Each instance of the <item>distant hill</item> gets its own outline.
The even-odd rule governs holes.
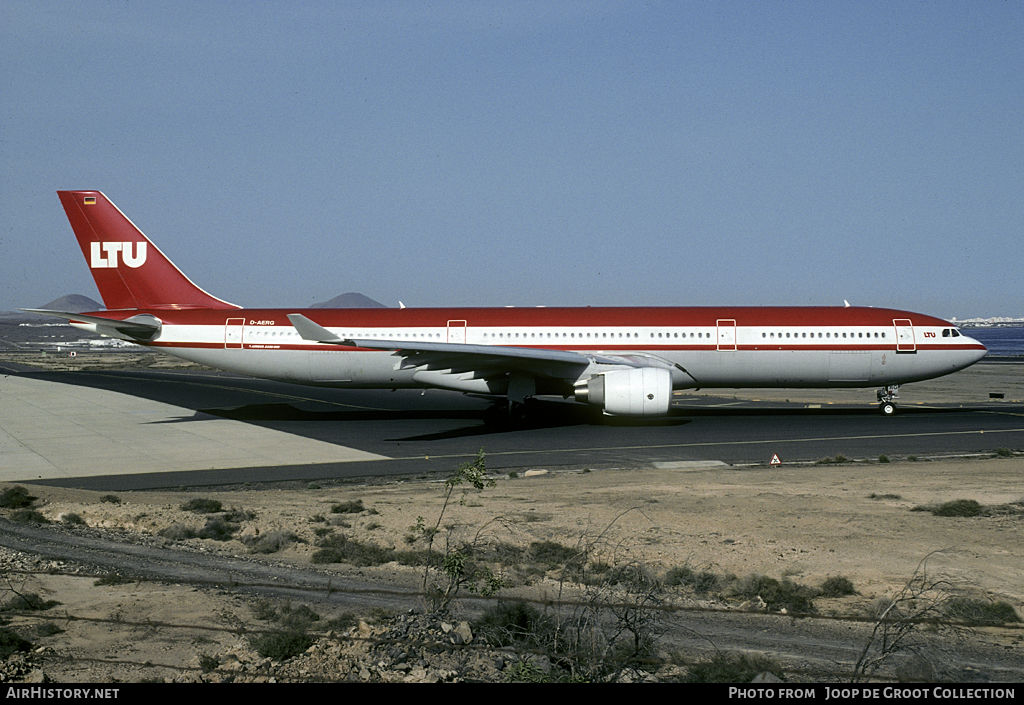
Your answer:
[[[104,306],[100,303],[84,295],[73,294],[69,294],[39,306],[34,307],[39,309],[63,311],[75,313],[81,313],[89,311],[96,311],[103,310]]]
[[[84,295],[70,294],[32,308],[79,313],[104,310],[104,305]],[[345,293],[325,302],[312,304],[309,308],[386,308],[386,306],[359,293]],[[18,311],[11,312],[0,312],[0,318],[7,320],[37,319],[42,317]]]
[[[386,306],[359,293],[346,293],[321,303],[315,303],[309,306],[309,308],[386,308]]]
[[[74,294],[69,294],[44,304],[32,307],[39,309],[63,311],[73,313],[80,313],[88,311],[97,311],[105,309],[103,305],[86,296]],[[0,322],[16,324],[20,322],[31,322],[41,320],[45,317],[35,314],[27,313],[23,311],[0,312]]]

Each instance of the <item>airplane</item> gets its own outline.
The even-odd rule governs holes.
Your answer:
[[[214,297],[193,283],[99,190],[57,191],[107,310],[83,313],[30,309],[36,313],[64,318],[78,328],[156,349],[193,362],[246,375],[301,384],[343,388],[433,388],[493,397],[517,414],[533,396],[553,395],[595,406],[610,416],[656,416],[668,414],[673,391],[721,388],[836,388],[879,387],[876,396],[882,415],[895,415],[899,385],[956,373],[983,358],[987,348],[940,318],[900,310],[845,305],[840,307],[698,307],[247,309]]]

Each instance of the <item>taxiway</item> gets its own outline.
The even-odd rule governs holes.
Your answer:
[[[589,407],[555,400],[540,402],[526,424],[494,423],[485,400],[441,391],[362,391],[304,387],[213,372],[182,370],[42,371],[7,362],[0,366],[3,403],[0,407],[0,481],[36,482],[110,491],[164,487],[226,485],[253,482],[308,481],[347,477],[418,475],[451,470],[484,448],[489,469],[656,466],[680,469],[706,467],[708,463],[767,465],[775,455],[784,464],[811,463],[824,458],[877,459],[881,457],[989,454],[1003,448],[1024,448],[1024,406],[1017,394],[1024,366],[981,364],[952,377],[904,388],[905,403],[896,418],[881,417],[869,402],[872,390],[774,390],[744,398],[677,393],[669,418],[635,420],[603,418]]]

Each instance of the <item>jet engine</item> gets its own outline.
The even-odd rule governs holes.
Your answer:
[[[663,415],[667,413],[672,391],[671,373],[666,369],[651,367],[643,367],[610,371],[596,375],[575,386],[575,400],[602,407],[605,414],[630,416]]]

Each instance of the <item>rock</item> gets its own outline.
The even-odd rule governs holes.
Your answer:
[[[936,676],[932,664],[923,656],[919,654],[913,654],[897,667],[897,677],[899,682],[904,683],[924,683],[935,682]]]
[[[461,621],[454,631],[459,640],[454,643],[461,644],[469,644],[473,639],[473,634],[470,625],[465,621]]]

